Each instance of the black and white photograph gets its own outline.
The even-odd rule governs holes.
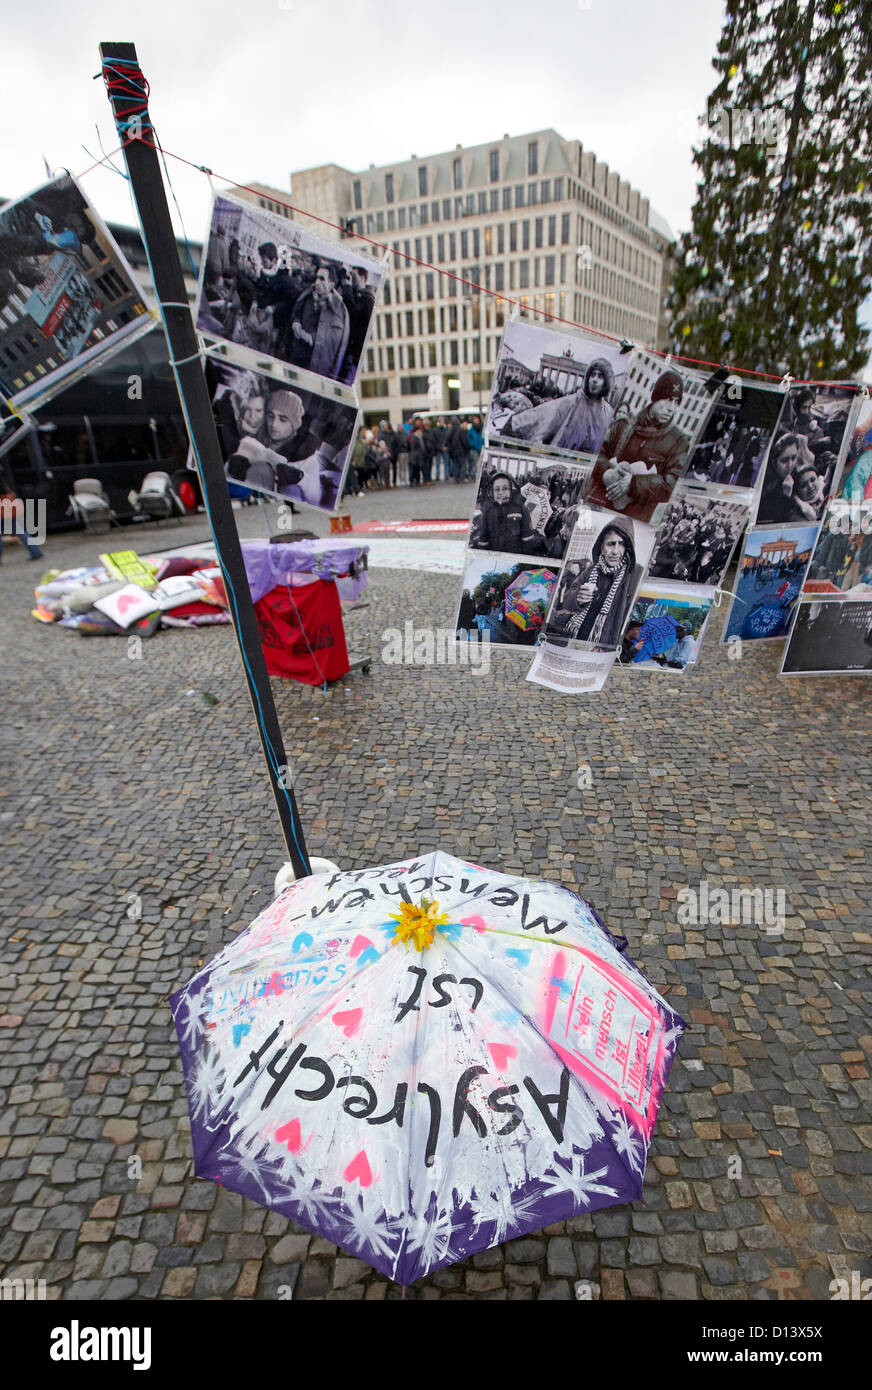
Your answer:
[[[872,599],[872,501],[855,505],[833,499],[828,508],[808,568],[803,587],[803,597],[815,595],[856,599]]]
[[[603,650],[615,650],[620,644],[622,631],[640,585],[653,543],[654,533],[650,526],[615,514],[583,507],[566,552],[563,570],[545,626],[545,639],[558,645],[573,641]]]
[[[66,174],[43,185],[36,192],[4,206],[0,212],[0,391],[13,405],[45,399],[70,372],[135,333],[147,331],[154,323],[124,256],[76,182]]]
[[[304,230],[298,223],[221,194],[214,199],[207,247],[203,262],[196,320],[200,331],[213,338],[235,343],[297,368],[348,385],[354,384],[371,325],[377,297],[385,271],[382,263]]]
[[[489,641],[493,645],[530,648],[534,645],[543,626],[558,574],[557,567],[516,556],[468,551],[456,624],[461,640]]]
[[[711,408],[711,399],[704,390],[702,377],[665,364],[651,353],[632,357],[623,393],[594,465],[588,501],[641,521],[649,521],[656,507],[669,500],[685,469],[689,448]],[[693,410],[683,409],[685,401],[693,401]]]
[[[303,502],[325,511],[334,511],[340,496],[358,418],[357,406],[286,382],[280,378],[224,361],[206,359],[206,374],[229,482],[279,498]]]
[[[799,524],[819,519],[835,481],[842,447],[856,392],[847,387],[822,387],[798,386],[790,390],[766,466],[757,513],[757,524]]]
[[[786,648],[780,675],[821,674],[872,674],[872,602],[804,601],[798,604],[794,623]]]
[[[513,321],[505,330],[495,374],[488,424],[490,436],[547,446],[556,450],[596,454],[608,429],[623,389],[629,365],[629,355],[605,343],[535,324]]]
[[[552,457],[489,449],[483,452],[469,543],[471,548],[521,555],[536,555],[558,561],[562,559],[575,524],[589,470],[582,464],[559,460]]]
[[[749,516],[749,502],[721,498],[693,485],[679,484],[660,521],[648,570],[649,576],[657,579],[716,586],[720,583]]]
[[[749,488],[754,487],[779,425],[779,419],[787,405],[787,393],[779,389],[748,385],[729,379],[690,455],[685,474],[687,480],[718,483]]]

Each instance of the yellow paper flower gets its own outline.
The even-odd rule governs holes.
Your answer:
[[[411,942],[417,950],[423,951],[432,946],[436,927],[446,924],[450,921],[448,914],[440,914],[438,901],[423,899],[420,905],[402,902],[399,914],[389,914],[390,918],[398,923],[392,944],[403,944],[407,946]]]

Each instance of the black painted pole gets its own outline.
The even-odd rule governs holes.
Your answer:
[[[147,106],[146,89],[133,43],[104,43],[100,45],[103,72],[125,159],[163,319],[180,399],[200,477],[206,509],[225,586],[248,689],[287,849],[297,877],[310,874],[310,865],[286,759],[225,474],[224,465],[190,309]]]

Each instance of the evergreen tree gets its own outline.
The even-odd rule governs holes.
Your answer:
[[[868,345],[856,317],[872,283],[872,179],[869,168],[872,115],[872,0],[727,0],[727,15],[713,64],[720,78],[709,99],[707,137],[693,157],[702,175],[692,216],[693,231],[681,237],[668,305],[675,352],[746,368],[812,379],[848,378],[866,364]]]

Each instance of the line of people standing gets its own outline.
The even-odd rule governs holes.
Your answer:
[[[431,486],[440,481],[468,482],[476,479],[483,442],[482,418],[476,415],[469,424],[456,418],[431,421],[417,416],[393,429],[387,420],[382,420],[377,430],[361,428],[354,446],[344,493],[355,495],[366,490],[403,486]]]

